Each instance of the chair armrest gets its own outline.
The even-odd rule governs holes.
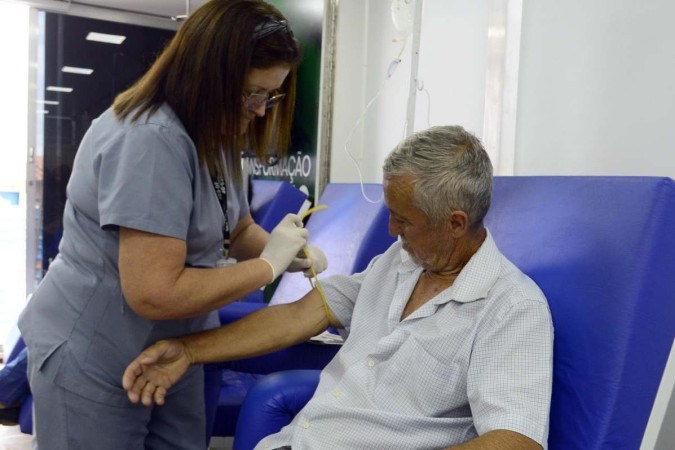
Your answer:
[[[267,307],[266,303],[239,301],[241,302],[234,302],[220,308],[218,312],[221,325],[224,325],[240,319],[245,316],[265,307]]]
[[[33,397],[31,393],[24,401],[22,404],[19,415],[19,428],[22,433],[27,434],[33,434],[33,422],[32,413]]]
[[[267,354],[252,358],[230,361],[221,363],[221,368],[241,372],[261,374],[269,374],[274,372],[301,369],[323,369],[332,359],[340,348],[338,345],[331,345],[317,344],[309,342],[305,342],[285,349],[280,350]]]
[[[277,432],[291,421],[313,395],[319,382],[320,370],[289,370],[268,375],[254,384],[247,394],[239,414],[233,445],[233,450],[253,449],[260,440],[269,435]]]

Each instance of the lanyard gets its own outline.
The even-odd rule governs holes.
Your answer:
[[[212,177],[212,182],[217,196],[222,210],[224,215],[224,220],[222,232],[223,234],[223,242],[225,253],[229,248],[229,243],[230,231],[228,218],[227,211],[227,189],[225,181],[222,177],[216,177],[214,174]]]

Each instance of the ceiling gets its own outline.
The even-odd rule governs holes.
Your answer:
[[[203,4],[207,0],[110,0],[78,0],[71,3],[113,9],[167,17],[186,14],[186,11],[192,11]]]
[[[192,12],[208,0],[14,0],[34,7],[41,10],[79,16],[134,24],[138,25],[172,29],[176,29],[176,23],[170,18]]]
[[[117,22],[149,27],[169,29],[175,31],[178,27],[178,22],[172,19],[194,11],[209,0],[10,0],[29,5],[39,10],[95,19]],[[317,23],[315,17],[323,15],[323,0],[291,0],[286,2],[284,10],[290,10],[295,16],[294,31],[298,30],[306,25],[313,26]],[[269,0],[272,4],[276,4],[273,0]]]

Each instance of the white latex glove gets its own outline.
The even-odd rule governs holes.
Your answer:
[[[303,250],[301,250],[288,267],[286,272],[296,272],[303,271],[305,277],[311,277],[312,273],[310,269],[310,265],[314,265],[314,271],[318,274],[326,270],[328,263],[326,256],[321,249],[313,245],[309,244],[305,247],[309,255],[309,259],[306,258]]]
[[[302,219],[297,215],[288,213],[272,231],[266,245],[261,253],[260,258],[268,263],[272,269],[273,275],[271,283],[282,273],[288,268],[298,253],[306,244],[308,236],[308,231],[304,229]]]

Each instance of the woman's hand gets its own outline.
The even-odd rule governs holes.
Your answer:
[[[306,244],[308,236],[308,232],[304,227],[302,221],[298,215],[288,213],[272,231],[266,245],[260,255],[260,259],[265,260],[270,266],[272,270],[272,282],[287,269],[297,255]]]
[[[320,248],[313,245],[309,244],[300,251],[286,270],[288,272],[296,272],[303,271],[305,277],[312,277],[313,275],[310,267],[313,266],[315,273],[318,274],[326,270],[328,263],[326,256]],[[306,250],[307,256],[305,253]]]
[[[123,375],[122,383],[130,401],[137,404],[139,400],[147,407],[153,404],[163,405],[168,389],[175,384],[191,365],[191,360],[185,346],[180,340],[173,339],[160,341],[145,350],[128,365]]]

